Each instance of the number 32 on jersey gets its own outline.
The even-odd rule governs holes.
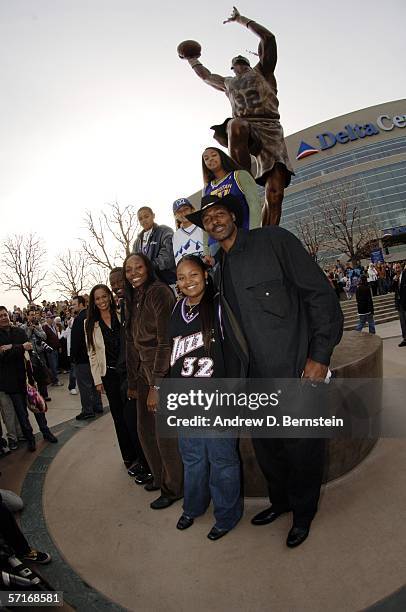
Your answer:
[[[212,359],[207,357],[200,358],[194,357],[186,357],[183,361],[183,365],[181,375],[185,377],[213,377],[213,367],[214,363]]]

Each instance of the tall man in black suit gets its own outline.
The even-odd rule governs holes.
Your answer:
[[[191,221],[202,228],[221,245],[220,260],[215,273],[215,281],[220,293],[220,301],[226,329],[243,333],[248,355],[248,377],[253,378],[307,378],[313,381],[323,381],[326,377],[332,351],[342,336],[343,316],[336,296],[323,273],[293,234],[276,226],[269,226],[249,231],[242,229],[242,210],[238,200],[233,196],[229,195],[222,198],[203,198],[201,210],[187,216]],[[264,525],[272,522],[282,514],[289,511],[293,512],[293,524],[287,539],[287,545],[292,548],[301,544],[308,535],[311,522],[317,511],[324,461],[324,440],[308,439],[253,438],[253,444],[259,465],[268,483],[271,506],[251,519],[254,525]]]
[[[396,263],[394,267],[395,275],[393,281],[393,289],[395,293],[395,306],[399,313],[399,316],[402,334],[402,342],[397,346],[402,347],[406,346],[406,274],[404,268],[400,263]]]

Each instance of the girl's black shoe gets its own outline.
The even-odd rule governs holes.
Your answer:
[[[134,480],[136,484],[140,485],[144,485],[152,482],[153,480],[153,475],[148,472],[144,472],[140,474],[136,476],[135,476]]]

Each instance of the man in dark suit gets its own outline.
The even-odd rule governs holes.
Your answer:
[[[307,378],[313,381],[324,381],[334,346],[341,340],[343,317],[337,298],[320,268],[314,262],[294,235],[275,225],[248,231],[242,229],[242,209],[237,199],[229,195],[219,199],[209,197],[202,200],[202,209],[187,217],[218,241],[221,247],[219,259],[215,274],[215,282],[219,289],[223,315],[228,324],[224,326],[234,332],[242,331],[248,353],[248,377],[253,378]],[[296,547],[306,539],[317,508],[322,478],[324,455],[324,440],[311,439],[252,438],[258,464],[268,482],[271,506],[251,519],[254,525],[264,525],[272,522],[285,512],[293,511],[293,524],[287,539],[287,546]]]
[[[46,316],[46,322],[42,328],[46,335],[46,342],[51,350],[47,351],[47,358],[49,367],[51,374],[51,380],[52,386],[63,386],[63,383],[59,381],[58,374],[58,369],[60,345],[58,330],[55,324],[55,318],[50,311]]]
[[[395,293],[395,306],[399,313],[399,316],[402,334],[402,342],[397,346],[402,347],[406,346],[406,274],[404,268],[400,263],[396,263],[394,267],[395,274],[393,281],[392,289]]]

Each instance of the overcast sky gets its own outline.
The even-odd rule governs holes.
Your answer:
[[[49,252],[49,266],[56,252],[77,246],[77,237],[82,234],[81,221],[85,208],[97,209],[116,199],[124,204],[149,205],[157,212],[157,221],[172,224],[171,203],[175,198],[191,194],[201,187],[201,152],[213,140],[209,126],[230,115],[228,98],[200,81],[175,52],[181,39],[197,39],[202,45],[201,61],[217,74],[230,75],[230,59],[237,54],[257,50],[257,38],[245,28],[235,23],[221,25],[231,12],[233,6],[223,0],[194,1],[82,0],[0,0],[0,163],[1,241],[8,233],[34,231],[42,235]],[[279,2],[252,0],[237,4],[241,13],[265,25],[276,35],[278,46],[277,76],[282,124],[287,135],[335,116],[380,103],[405,97],[406,7],[405,0],[318,0]],[[0,303],[23,305],[23,297],[3,292],[0,286]]]

